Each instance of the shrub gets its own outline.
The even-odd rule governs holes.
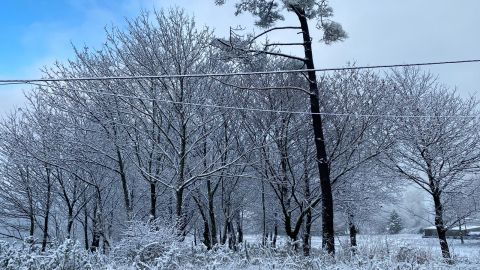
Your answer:
[[[123,265],[132,264],[141,266],[144,265],[152,265],[156,263],[154,262],[166,256],[168,257],[174,247],[179,244],[174,227],[165,226],[158,221],[149,222],[133,221],[126,230],[122,239],[113,247],[112,252],[113,258],[115,262]]]

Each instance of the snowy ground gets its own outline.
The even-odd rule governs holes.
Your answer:
[[[402,235],[358,235],[358,251],[354,256],[348,248],[348,236],[339,236],[336,240],[337,247],[335,259],[321,251],[321,238],[314,236],[312,240],[313,248],[311,257],[304,257],[301,252],[294,252],[291,247],[285,243],[285,237],[280,237],[276,249],[260,247],[260,236],[250,235],[245,237],[245,242],[238,246],[237,251],[233,251],[224,246],[219,246],[212,250],[207,250],[201,246],[192,246],[191,238],[181,243],[166,235],[158,235],[159,237],[148,235],[133,236],[114,247],[108,255],[97,253],[92,254],[83,248],[82,244],[68,240],[56,248],[49,249],[46,253],[40,252],[38,248],[33,248],[27,245],[13,245],[6,242],[0,242],[0,269],[12,270],[17,269],[49,270],[112,269],[124,269],[128,270],[141,269],[296,269],[327,269],[331,270],[362,269],[366,270],[379,269],[480,269],[480,240],[466,240],[463,246],[458,239],[449,239],[449,243],[453,256],[453,264],[446,263],[441,256],[437,239],[431,238],[422,238],[421,235],[406,234]]]
[[[321,246],[321,237],[312,237],[312,247],[317,250],[313,254],[314,259],[305,265],[309,266],[313,269],[321,268],[322,269],[480,269],[480,239],[474,239],[466,240],[462,245],[460,239],[448,239],[450,249],[454,262],[452,265],[445,263],[441,255],[438,238],[424,238],[419,234],[400,234],[398,235],[358,235],[358,254],[352,257],[349,247],[349,240],[348,236],[340,236],[336,237],[336,262],[332,263],[325,263],[326,258],[321,256],[320,248]],[[260,242],[260,237],[250,235],[245,237],[247,242],[256,243]],[[280,245],[284,245],[286,238],[282,237],[278,240]],[[281,264],[279,268],[289,269],[289,265]],[[297,261],[296,266],[302,263]]]
[[[387,247],[388,245],[395,246],[403,246],[420,248],[440,258],[441,256],[438,238],[422,238],[422,235],[418,234],[399,234],[397,235],[358,235],[357,240],[360,249],[365,246],[370,247],[381,244],[383,246]],[[449,238],[448,243],[453,256],[462,257],[475,258],[480,257],[480,239],[468,240],[464,240],[465,244],[461,244],[460,239],[453,239]],[[348,247],[349,243],[349,239],[348,236],[336,236],[336,243],[337,249],[344,247]],[[256,235],[248,235],[244,237],[248,243],[257,243],[261,241],[261,237]],[[312,239],[312,248],[321,248],[321,237],[315,236]],[[278,241],[280,245],[285,243],[286,238],[280,236]]]

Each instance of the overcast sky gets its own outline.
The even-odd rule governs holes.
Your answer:
[[[349,62],[355,62],[359,65],[371,65],[467,59],[480,59],[480,37],[480,0],[449,1],[445,0],[405,0],[401,1],[359,0],[331,0],[335,15],[335,20],[341,23],[350,36],[342,43],[327,46],[315,43],[316,67],[335,67],[342,66]],[[176,6],[185,8],[190,14],[194,14],[199,25],[207,25],[214,28],[217,35],[225,36],[230,26],[244,25],[248,30],[253,29],[252,19],[247,15],[234,18],[232,6],[222,7],[213,6],[214,0],[72,0],[3,0],[0,12],[1,37],[0,48],[0,78],[5,79],[34,78],[41,76],[39,69],[56,61],[64,61],[73,55],[72,45],[99,48],[104,40],[104,27],[108,25],[125,26],[125,18],[133,18],[139,14],[140,10]],[[480,88],[480,64],[464,64],[432,67],[431,71],[439,75],[439,80],[452,87],[458,87],[458,91],[464,95],[476,93]],[[29,87],[23,86],[0,86],[0,113],[6,113],[24,102],[22,91],[28,91]],[[295,20],[288,20],[283,24],[288,25],[294,24]],[[316,41],[320,39],[320,33],[314,33]],[[271,38],[288,38],[283,36],[274,36]]]

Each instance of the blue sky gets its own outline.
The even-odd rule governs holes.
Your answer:
[[[35,69],[55,59],[62,59],[72,54],[70,42],[82,46],[83,44],[99,46],[103,38],[102,28],[108,24],[123,24],[123,17],[130,17],[136,10],[129,11],[126,2],[112,0],[108,1],[56,0],[3,0],[0,12],[0,20],[2,40],[0,44],[0,75],[12,75],[31,73]]]
[[[347,61],[354,61],[359,65],[370,65],[480,58],[480,37],[478,29],[480,22],[480,1],[476,0],[451,1],[447,0],[405,0],[401,1],[357,0],[330,0],[335,12],[335,19],[341,23],[350,36],[344,43],[327,46],[316,43],[315,50],[317,67],[335,67],[344,65]],[[214,0],[3,0],[0,10],[0,78],[6,79],[21,78],[33,78],[41,76],[40,68],[56,61],[64,61],[73,56],[72,43],[78,46],[100,47],[104,39],[104,27],[108,25],[125,26],[125,18],[132,18],[139,14],[140,10],[176,6],[184,8],[191,14],[195,14],[198,25],[208,25],[216,29],[218,35],[223,36],[227,33],[230,26],[245,25],[249,31],[252,27],[252,19],[248,16],[234,17],[232,6],[218,7],[213,5]],[[465,94],[473,94],[480,90],[480,64],[445,66],[431,68],[432,72],[438,74],[441,81],[452,87],[458,86],[458,92]],[[29,91],[27,86],[0,86],[0,115],[24,103],[22,90]],[[271,38],[286,39],[281,35],[272,35]],[[287,20],[283,25],[288,25],[296,22]],[[314,33],[314,38],[319,39],[319,33]]]

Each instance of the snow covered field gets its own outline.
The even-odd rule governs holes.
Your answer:
[[[402,247],[406,247],[424,251],[428,254],[431,259],[440,261],[442,260],[438,238],[422,238],[422,235],[418,234],[399,234],[395,235],[357,235],[358,248],[361,252],[367,250],[373,252],[377,249],[382,249],[382,252],[391,252],[387,249],[396,250]],[[456,261],[468,261],[472,263],[476,263],[476,267],[480,270],[480,239],[473,239],[465,240],[463,245],[459,239],[448,238],[448,242],[450,250]],[[349,240],[348,236],[336,236],[336,243],[337,249],[341,252],[349,249]],[[312,247],[318,249],[321,247],[321,237],[315,236],[312,239]],[[248,243],[255,243],[260,241],[258,236],[247,235],[245,238]],[[280,237],[278,241],[283,246],[286,238]]]
[[[336,237],[337,249],[335,260],[324,253],[319,249],[322,240],[318,237],[312,237],[313,249],[311,257],[305,257],[299,252],[294,252],[291,247],[285,243],[285,238],[279,237],[277,249],[261,248],[259,244],[260,237],[249,235],[245,237],[246,241],[238,246],[237,251],[233,251],[227,247],[219,246],[212,250],[207,250],[200,246],[193,246],[190,238],[182,243],[170,240],[168,236],[161,238],[134,237],[120,245],[114,246],[109,255],[93,254],[84,250],[81,244],[68,240],[57,248],[42,253],[28,245],[21,246],[0,242],[0,269],[69,269],[73,270],[88,269],[200,269],[335,269],[339,270],[348,269],[480,269],[480,240],[467,240],[461,245],[460,240],[448,239],[454,260],[453,264],[447,264],[442,260],[437,240],[432,238],[423,238],[419,235],[404,234],[402,235],[359,235],[358,240],[359,245],[357,255],[352,255],[348,246],[348,238],[344,236]]]

